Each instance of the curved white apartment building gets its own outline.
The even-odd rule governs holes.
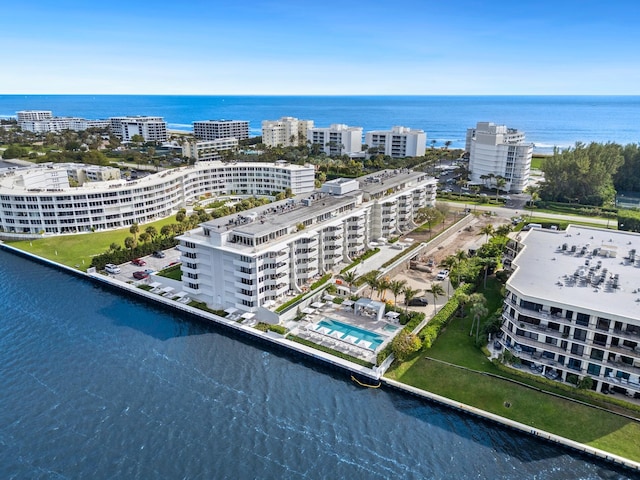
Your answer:
[[[139,180],[129,181],[121,179],[86,183],[78,187],[70,187],[69,179],[81,166],[77,164],[47,164],[30,167],[0,170],[0,230],[7,232],[26,233],[65,234],[122,228],[134,223],[143,224],[174,214],[189,202],[207,194],[215,196],[232,194],[243,195],[269,195],[290,188],[295,195],[313,191],[314,185],[314,166],[291,165],[285,162],[265,163],[227,163],[212,161],[150,175]]]
[[[413,217],[416,209],[435,204],[436,180],[423,173],[406,170],[381,172],[357,179],[338,179],[325,183],[320,191],[256,208],[234,215],[209,221],[179,237],[182,255],[183,289],[193,298],[219,309],[235,308],[247,312],[254,312],[260,307],[268,307],[284,299],[287,294],[303,291],[317,278],[326,273],[338,270],[366,251],[372,241],[398,235],[415,227]]]

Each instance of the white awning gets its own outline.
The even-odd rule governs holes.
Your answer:
[[[229,307],[224,310],[227,314],[232,314],[238,311],[238,309],[233,307]]]
[[[255,315],[255,314],[251,312],[244,312],[241,317],[244,319],[250,319],[256,316]]]

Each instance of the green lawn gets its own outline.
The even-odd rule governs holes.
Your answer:
[[[112,243],[116,243],[124,248],[124,239],[131,235],[128,227],[119,230],[82,234],[44,237],[41,239],[29,241],[7,241],[11,246],[56,262],[85,271],[91,265],[92,257],[107,251]],[[158,221],[140,226],[141,233],[148,226],[153,226],[159,231],[165,225],[176,223],[175,217],[169,217]]]
[[[474,406],[501,416],[617,454],[636,461],[640,461],[640,424],[617,415],[556,397],[503,379],[487,376],[484,372],[509,378],[563,395],[591,401],[575,389],[566,390],[559,384],[555,387],[536,380],[535,376],[524,373],[504,371],[492,363],[474,344],[474,337],[469,336],[471,320],[467,315],[464,319],[454,318],[431,349],[425,349],[410,360],[400,365],[395,363],[387,375],[401,382]],[[501,304],[500,284],[491,278],[486,292],[489,312],[493,312]],[[447,362],[474,370],[473,372],[431,360],[427,357]],[[607,405],[607,407],[622,410],[618,407]],[[627,411],[631,416],[635,413]]]

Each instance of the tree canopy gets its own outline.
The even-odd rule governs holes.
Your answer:
[[[574,147],[565,150],[555,149],[553,155],[544,161],[541,168],[545,176],[545,180],[540,189],[540,196],[543,200],[585,204],[601,206],[605,204],[613,203],[615,199],[615,191],[613,183],[613,177],[625,161],[622,147],[614,143],[591,143],[587,145],[577,142]]]

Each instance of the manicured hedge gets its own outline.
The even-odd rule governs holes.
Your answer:
[[[443,327],[447,325],[458,310],[459,306],[458,293],[471,294],[475,286],[471,284],[465,284],[456,290],[456,292],[434,317],[429,322],[419,333],[419,336],[423,343],[423,348],[430,348],[434,343]]]

